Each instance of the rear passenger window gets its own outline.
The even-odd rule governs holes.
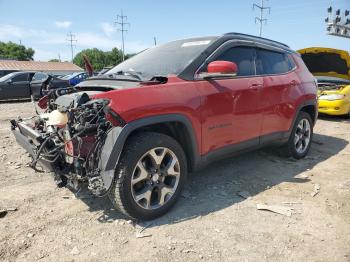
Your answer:
[[[254,60],[254,49],[247,47],[235,47],[227,50],[214,59],[216,60],[215,61],[221,60],[222,61],[226,61],[233,62],[237,65],[238,69],[237,75],[240,76],[248,76],[255,75]]]
[[[256,67],[257,65],[257,75],[261,75],[282,74],[292,70],[294,68],[294,64],[289,58],[286,54],[267,50],[259,49],[257,51]]]
[[[35,74],[32,80],[36,80],[36,81],[45,79],[47,76],[46,74],[42,73],[35,73]]]

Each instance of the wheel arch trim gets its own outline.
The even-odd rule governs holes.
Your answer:
[[[318,115],[317,101],[313,99],[309,99],[304,101],[298,105],[296,111],[295,109],[295,114],[293,118],[292,122],[288,131],[289,132],[286,132],[285,138],[289,138],[290,135],[292,131],[298,116],[304,107],[309,106],[313,106],[315,110],[315,114],[314,119],[311,119],[315,122],[313,124],[315,125]]]
[[[102,157],[102,164],[101,168],[105,171],[114,170],[118,163],[126,142],[131,133],[135,131],[140,128],[155,124],[178,122],[182,123],[186,128],[187,133],[190,137],[191,143],[191,158],[193,158],[194,162],[193,164],[197,163],[199,158],[199,154],[197,142],[195,132],[191,122],[186,116],[179,114],[167,114],[161,115],[148,117],[136,120],[128,123],[123,127],[115,127],[108,133],[106,141],[102,151],[103,151]]]

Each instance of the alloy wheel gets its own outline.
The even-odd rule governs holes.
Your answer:
[[[143,155],[138,161],[132,175],[131,182],[131,186],[132,196],[135,202],[141,207],[148,210],[159,208],[167,203],[173,196],[178,186],[180,177],[180,166],[179,161],[173,151],[168,148],[162,147],[158,147],[150,150]]]
[[[311,136],[311,127],[309,121],[306,119],[304,118],[300,120],[296,129],[294,137],[294,143],[296,151],[300,154],[303,154],[307,149],[309,145]]]

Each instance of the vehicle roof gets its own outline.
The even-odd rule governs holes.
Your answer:
[[[213,40],[215,40],[215,42],[225,42],[229,40],[244,40],[262,44],[270,46],[279,48],[289,52],[297,53],[297,52],[293,50],[287,45],[283,43],[273,40],[266,38],[256,36],[247,34],[233,32],[229,32],[224,34],[220,36],[216,36],[196,37],[176,40],[179,41],[199,41],[208,39]]]
[[[13,74],[14,75],[26,73],[34,73],[34,74],[37,72],[33,71],[15,71],[17,72],[12,72]]]
[[[76,72],[74,73],[65,75],[60,78],[63,79],[71,79],[79,75],[84,74],[86,73],[84,72]]]
[[[273,40],[266,38],[256,36],[247,34],[233,32],[229,32],[221,36],[221,38],[228,39],[234,39],[251,41],[255,42],[280,48],[286,51],[292,52],[296,52],[293,50],[287,45],[283,43]]]

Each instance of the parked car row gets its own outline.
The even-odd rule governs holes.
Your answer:
[[[0,78],[0,100],[17,99],[27,99],[32,96],[36,99],[40,98],[52,89],[63,88],[75,85],[85,80],[88,76],[85,72],[72,74],[63,76],[57,76],[50,74],[42,72],[25,72],[14,72],[6,75]]]

